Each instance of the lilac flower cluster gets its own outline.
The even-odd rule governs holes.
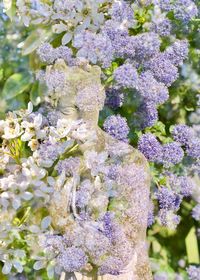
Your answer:
[[[187,155],[193,158],[198,160],[200,157],[200,142],[199,138],[195,135],[195,131],[191,128],[185,125],[176,125],[173,130],[172,133],[173,138],[181,144],[186,150]]]
[[[81,33],[75,36],[73,43],[73,46],[78,49],[77,56],[78,57],[87,59],[87,60],[93,64],[98,64],[96,63],[100,62],[104,68],[110,66],[111,62],[113,59],[113,49],[110,41],[104,36],[100,34],[95,34],[91,32],[86,31],[83,33]]]
[[[158,214],[158,220],[160,223],[162,225],[166,227],[174,230],[180,222],[180,216],[176,215],[173,210],[171,210],[161,209]]]
[[[56,60],[61,58],[65,60],[68,64],[70,64],[72,59],[72,50],[66,46],[61,46],[57,48],[53,48],[50,43],[44,43],[37,49],[37,53],[41,61],[47,64],[53,64]]]
[[[120,66],[115,70],[114,74],[114,78],[119,86],[121,86],[125,88],[133,88],[136,86],[138,77],[137,70],[130,64],[125,64],[121,66]]]
[[[161,145],[161,144],[156,138],[153,134],[149,133],[145,134],[143,134],[140,138],[138,144],[138,148],[145,156],[148,160],[154,162],[161,163],[167,166],[168,165],[173,165],[181,162],[184,156],[184,153],[179,143],[175,142],[172,142],[167,144]]]
[[[73,175],[71,174],[78,172],[78,170],[80,167],[80,162],[79,158],[75,157],[70,157],[64,160],[60,160],[57,165],[55,169],[58,171],[58,174],[62,174],[63,171],[67,176]]]
[[[106,96],[105,105],[113,109],[116,109],[122,106],[124,101],[124,96],[123,92],[116,88],[108,88],[106,91]]]
[[[161,8],[162,9],[167,12],[172,11],[173,11],[175,18],[176,18],[186,23],[192,19],[193,18],[197,16],[198,12],[197,6],[195,5],[194,1],[190,0],[156,0],[156,4],[157,2]]]
[[[130,130],[127,123],[126,118],[124,118],[119,115],[115,115],[108,117],[105,121],[103,126],[105,131],[112,136],[117,139],[122,141],[127,142],[128,140],[128,135]]]
[[[177,211],[179,208],[181,200],[180,196],[178,195],[174,192],[166,187],[161,187],[157,193],[156,192],[156,196],[158,200],[160,209],[172,210]]]
[[[193,180],[190,177],[186,176],[176,176],[176,175],[172,173],[168,173],[167,176],[170,185],[173,190],[180,195],[184,197],[188,197],[192,195],[192,193],[195,188],[195,184]]]
[[[200,204],[198,204],[193,208],[192,212],[192,216],[196,221],[200,221]]]
[[[190,265],[187,269],[188,277],[189,275],[189,280],[198,280],[199,278],[200,272],[200,268],[196,266],[192,265]]]
[[[66,270],[64,271],[72,272],[81,270],[85,266],[86,266],[88,259],[83,250],[79,248],[74,247],[70,247],[63,250],[63,252],[59,255],[58,259],[58,263]]]
[[[159,208],[158,217],[159,220],[162,225],[171,228],[176,228],[180,221],[180,218],[176,213],[178,210],[180,206],[181,200],[182,202],[182,197],[175,192],[173,190],[166,187],[162,186],[155,194],[159,204]]]

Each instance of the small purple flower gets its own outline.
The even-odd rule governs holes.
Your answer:
[[[192,157],[192,158],[196,159],[200,158],[200,140],[197,138],[192,138],[188,144],[188,146],[186,150],[188,156]]]
[[[42,44],[37,50],[37,53],[41,61],[48,64],[52,64],[54,62],[56,58],[56,54],[54,48],[50,45],[52,44],[46,43]]]
[[[173,3],[173,8],[174,14],[177,19],[181,20],[186,23],[198,15],[198,9],[194,2],[195,1],[189,0],[176,0],[174,4]]]
[[[196,221],[200,221],[200,204],[198,204],[193,208],[192,212],[192,216]]]
[[[111,256],[107,258],[106,258],[105,262],[104,260],[99,270],[99,274],[102,275],[108,274],[115,275],[119,275],[121,270],[123,270],[125,265],[123,261],[120,258]]]
[[[153,211],[149,211],[148,215],[147,226],[150,227],[154,224],[155,220],[154,214]]]
[[[161,190],[160,188],[156,194],[156,198],[158,199],[160,209],[173,210],[177,211],[179,209],[181,201],[181,197],[175,193],[171,190],[166,187],[162,187]]]
[[[139,123],[139,127],[143,129],[147,127],[151,127],[157,122],[158,118],[158,112],[155,104],[151,102],[145,103],[145,102],[141,104],[135,114],[136,122],[137,127]]]
[[[127,142],[128,140],[128,135],[130,130],[127,123],[126,118],[124,118],[119,115],[111,115],[113,116],[109,116],[105,121],[103,127],[106,132],[115,138],[124,142]]]
[[[182,124],[178,124],[180,125],[175,125],[173,130],[172,133],[173,139],[183,145],[187,145],[191,139],[194,135],[194,133],[191,128],[186,125]]]
[[[171,143],[170,143],[163,145],[163,155],[162,159],[163,163],[172,164],[176,164],[182,161],[183,157],[184,157],[184,153],[179,143],[173,142]]]
[[[144,155],[148,160],[158,162],[162,157],[162,147],[161,145],[154,135],[150,133],[149,133],[142,135],[139,140],[138,147],[138,148]]]
[[[161,224],[162,225],[168,228],[172,229],[176,229],[177,226],[180,222],[180,216],[176,215],[172,210],[160,209],[158,215],[159,220]]]
[[[191,196],[193,190],[195,186],[194,182],[190,178],[185,176],[182,176],[178,179],[180,179],[180,189],[181,187],[180,191],[181,195],[185,196],[183,197],[187,197]]]
[[[56,56],[56,59],[63,59],[68,63],[66,64],[70,64],[72,61],[72,50],[69,48],[65,46],[61,46],[55,49]]]
[[[164,56],[169,60],[176,66],[182,65],[182,64],[184,60],[188,55],[188,41],[186,40],[177,40],[169,47],[168,47],[164,53]]]
[[[138,77],[137,70],[130,64],[125,64],[123,65],[118,67],[114,72],[114,78],[118,85],[123,87],[126,88],[135,88],[137,83]]]
[[[69,247],[62,251],[62,252],[57,258],[58,264],[64,268],[66,272],[72,272],[79,271],[84,268],[88,261],[88,259],[83,250],[79,248],[73,247]]]
[[[168,59],[166,59],[163,53],[161,53],[155,56],[150,60],[145,63],[145,67],[148,71],[148,68],[153,73],[155,77],[158,81],[164,83],[167,87],[171,86],[174,81],[178,78],[178,70],[176,66]]]
[[[128,31],[129,30],[125,28],[121,29],[118,23],[112,20],[107,20],[102,30],[103,34],[108,37],[108,40],[110,40],[114,51],[114,57],[127,58],[133,58],[135,55],[135,43],[134,38],[133,36],[129,36]]]
[[[135,53],[137,60],[141,61],[141,60],[143,61],[155,55],[155,53],[158,53],[160,49],[161,39],[160,41],[159,35],[153,32],[148,32],[141,34],[137,35],[134,37],[135,45]]]
[[[116,109],[122,106],[123,105],[124,97],[124,96],[123,92],[118,89],[114,88],[110,88],[106,90],[106,96],[105,105],[111,108],[112,109]]]
[[[122,23],[124,21],[132,22],[133,20],[133,9],[132,9],[130,4],[125,1],[121,0],[121,1],[114,2],[110,11],[111,16],[112,20],[114,20],[120,23]]]
[[[74,37],[73,46],[78,49],[77,56],[78,57],[84,58],[89,60],[92,64],[97,64],[98,62],[104,67],[109,67],[111,62],[113,58],[113,48],[111,43],[109,39],[105,36],[101,34],[96,34],[92,32],[88,31],[84,31],[86,32],[79,33]]]
[[[188,274],[189,280],[199,280],[200,272],[200,267],[194,266],[195,265],[191,265],[187,268],[187,272]]]
[[[156,18],[155,22],[152,23],[151,27],[151,31],[152,31],[160,35],[161,36],[169,36],[171,32],[172,27],[171,22],[168,18],[162,18],[162,17],[159,19]]]
[[[110,212],[106,212],[106,213],[103,218],[103,220],[104,234],[107,235],[105,236],[109,238],[109,240],[113,241],[113,223],[114,213]]]
[[[77,157],[70,157],[64,160],[59,160],[58,164],[57,164],[55,169],[59,172],[57,173],[60,174],[63,172],[65,172],[65,174],[69,176],[73,174],[79,169],[80,165],[80,159]]]
[[[141,96],[144,98],[145,102],[150,102],[156,104],[162,104],[168,99],[169,95],[167,87],[162,83],[158,82],[154,77],[152,72],[151,71],[147,71],[145,72],[144,72],[140,75],[137,86],[137,89]]]

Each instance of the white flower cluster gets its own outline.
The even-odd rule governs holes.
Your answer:
[[[62,40],[64,45],[68,43],[72,39],[73,35],[78,33],[86,29],[93,31],[98,30],[100,26],[104,21],[104,11],[109,7],[109,3],[114,2],[111,0],[95,0],[97,1],[89,0],[57,0],[53,1],[35,0],[17,0],[17,5],[19,13],[25,25],[27,26],[31,24],[52,24],[52,28],[55,33],[59,33],[66,32]]]

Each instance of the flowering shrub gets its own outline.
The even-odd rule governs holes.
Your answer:
[[[2,190],[0,198],[2,210],[1,227],[3,273],[15,277],[16,271],[21,274],[24,268],[25,275],[31,279],[32,268],[39,270],[38,274],[44,279],[56,277],[63,269],[68,272],[97,270],[99,274],[121,274],[131,259],[131,243],[126,236],[126,223],[121,221],[125,211],[131,210],[129,215],[138,218],[137,222],[145,225],[146,213],[140,204],[143,220],[132,208],[128,192],[135,194],[131,187],[142,190],[135,200],[144,200],[142,187],[148,180],[146,168],[125,160],[126,164],[121,166],[122,159],[130,150],[129,143],[143,154],[149,162],[152,180],[151,189],[151,201],[148,206],[149,250],[155,279],[186,279],[195,280],[200,278],[198,243],[200,214],[199,177],[200,172],[199,93],[199,2],[190,0],[158,0],[116,1],[112,0],[66,1],[47,1],[5,0],[6,13],[11,17],[16,7],[17,15],[31,31],[22,48],[23,55],[29,55],[32,74],[28,80],[31,87],[31,102],[27,110],[8,113],[7,117],[1,121],[0,130],[2,148],[0,166],[2,174],[0,185]],[[101,149],[97,152],[93,145],[98,137],[84,121],[97,122],[100,109],[99,125],[118,142],[117,146],[107,148],[97,142]],[[8,92],[10,83],[8,79],[3,90],[5,97]],[[37,107],[32,111],[32,103]],[[70,225],[70,233],[65,228]]]

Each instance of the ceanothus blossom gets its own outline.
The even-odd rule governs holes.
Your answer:
[[[124,101],[124,96],[123,91],[119,90],[121,89],[113,88],[108,88],[106,91],[106,96],[105,105],[113,109],[116,109],[122,106]]]
[[[177,211],[179,208],[181,200],[181,197],[171,190],[166,187],[161,187],[156,194],[156,198],[158,199],[160,209],[173,210]]]
[[[121,86],[125,88],[135,88],[137,84],[138,76],[137,70],[130,64],[124,64],[116,69],[114,73],[114,78],[119,86]]]
[[[145,156],[149,161],[160,161],[162,157],[162,146],[153,134],[149,133],[142,135],[140,139],[139,138],[138,148]]]
[[[198,280],[200,273],[200,268],[196,266],[192,265],[191,265],[187,268],[187,272],[188,274],[189,280]]]
[[[196,221],[200,221],[200,205],[198,204],[193,208],[192,212],[192,216]]]
[[[127,123],[126,119],[122,117],[119,115],[115,115],[108,117],[105,121],[103,126],[105,131],[112,136],[117,139],[122,141],[127,142],[128,138],[128,134],[130,130]]]

